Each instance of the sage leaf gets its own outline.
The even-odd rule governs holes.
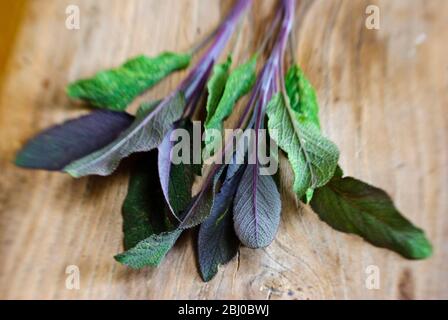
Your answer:
[[[136,118],[132,125],[115,140],[105,147],[70,164],[63,169],[74,177],[79,177],[93,174],[98,175],[108,175],[114,171],[122,159],[133,153],[138,152],[149,151],[155,148],[160,144],[173,123],[181,117],[185,104],[184,94],[180,92],[170,96],[160,103],[152,112],[141,118]]]
[[[67,94],[72,98],[76,98],[86,100],[93,104],[94,106],[119,111],[125,110],[129,103],[131,103],[136,97],[152,87],[168,75],[174,71],[186,68],[189,64],[192,57],[188,54],[178,54],[169,52],[165,52],[156,57],[151,58],[143,55],[134,58],[128,61],[118,68],[104,71],[97,73],[94,77],[77,81],[68,85],[67,90]]]
[[[210,214],[214,205],[215,197],[217,191],[219,186],[218,183],[223,172],[226,167],[222,166],[214,173],[210,173],[205,179],[204,185],[202,186],[200,190],[192,199],[186,210],[182,214],[182,221],[179,226],[180,229],[188,229],[196,226],[202,223]],[[211,180],[209,184],[208,182],[209,178]]]
[[[161,262],[167,253],[174,245],[176,241],[179,237],[182,231],[183,230],[176,229],[173,231],[165,232],[158,234],[154,234],[144,240],[141,241],[136,245],[130,249],[113,257],[120,263],[135,269],[139,269],[148,266],[158,266]]]
[[[181,230],[176,229],[170,221],[168,217],[169,209],[165,203],[160,184],[157,178],[157,154],[154,150],[137,155],[138,160],[131,176],[128,193],[123,206],[123,219],[124,242],[126,251],[114,257],[117,261],[132,268],[138,269],[147,266],[158,266],[166,254],[171,248],[181,233]]]
[[[223,63],[217,65],[213,67],[213,72],[207,84],[208,98],[207,96],[206,110],[207,112],[205,124],[207,125],[214,114],[223,94],[229,75],[229,69],[232,63],[232,57],[228,56],[227,60]]]
[[[293,188],[299,199],[307,192],[308,188],[314,189],[324,185],[332,178],[338,162],[339,152],[335,144],[321,135],[318,128],[309,121],[302,119],[300,115],[285,102],[285,98],[279,93],[273,97],[267,108],[268,119],[268,127],[270,135],[282,150],[286,153],[295,175]]]
[[[347,233],[352,233],[360,236],[375,246],[386,248],[392,250],[409,259],[423,259],[429,257],[432,253],[432,246],[422,230],[416,227],[399,212],[390,197],[382,190],[359,180],[349,177],[342,178],[339,173],[325,186],[315,190],[311,205],[320,218],[335,229]]]
[[[159,177],[165,199],[172,213],[177,217],[187,207],[191,200],[192,187],[195,179],[195,173],[194,164],[191,164],[192,154],[190,149],[189,151],[189,162],[187,163],[182,162],[178,164],[173,164],[172,159],[173,146],[174,142],[171,139],[171,135],[175,129],[182,129],[189,133],[190,141],[190,146],[192,146],[192,124],[190,120],[182,120],[175,124],[172,128],[166,135],[164,139],[158,148],[158,161]]]
[[[160,104],[161,100],[155,100],[157,101],[152,101],[144,102],[140,105],[136,113],[136,118],[142,118],[149,114],[150,113]]]
[[[105,110],[96,110],[88,114],[52,127],[43,131],[28,141],[22,149],[18,152],[15,162],[17,166],[34,169],[42,169],[56,171],[63,169],[66,165],[91,153],[109,144],[121,133],[128,128],[132,123],[135,117],[123,112],[116,112]]]
[[[251,248],[260,248],[268,246],[274,239],[280,223],[281,204],[280,195],[274,180],[272,176],[259,174],[259,166],[255,164],[249,164],[245,170],[237,189],[234,201],[234,226],[237,236],[244,245]]]
[[[157,153],[154,151],[138,154],[132,170],[127,193],[122,209],[123,221],[124,243],[125,250],[128,250],[135,246],[141,241],[155,234],[159,234],[173,228],[167,216],[168,209],[165,203],[159,182],[157,178]]]
[[[242,171],[241,169],[235,172],[228,169],[225,180],[219,192],[215,197],[210,215],[200,226],[198,238],[198,255],[201,274],[204,281],[209,281],[215,276],[218,270],[218,266],[227,263],[237,254],[239,246],[239,241],[233,228],[232,211],[233,198],[240,180]]]
[[[309,121],[314,124],[320,129],[319,108],[315,90],[305,75],[301,68],[297,65],[293,65],[288,71],[285,80],[285,84],[291,107],[298,115],[300,119]]]
[[[286,91],[290,102],[291,107],[296,113],[298,118],[309,124],[313,124],[320,130],[319,108],[315,90],[305,75],[301,68],[297,65],[292,65],[288,71],[285,80]],[[303,202],[309,203],[313,196],[314,188],[308,188],[302,198]]]
[[[220,69],[220,74],[213,78],[214,82],[208,87],[213,90],[208,92],[212,95],[212,100],[208,101],[210,105],[207,104],[207,119],[205,123],[205,151],[207,155],[213,155],[214,145],[215,142],[211,140],[210,130],[218,130],[222,132],[223,128],[223,122],[231,113],[236,102],[242,97],[250,91],[254,84],[256,79],[256,55],[247,62],[239,66],[230,73],[227,80],[218,105],[215,107],[212,103],[216,103],[219,89],[223,86],[225,79],[225,69],[228,68],[225,63]]]

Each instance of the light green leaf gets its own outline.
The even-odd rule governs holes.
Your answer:
[[[168,252],[173,246],[183,230],[176,229],[175,231],[165,232],[158,234],[154,234],[144,240],[139,242],[136,246],[122,253],[115,256],[115,259],[119,262],[132,268],[137,269],[147,266],[158,266]]]
[[[254,84],[256,79],[256,55],[246,63],[239,66],[233,71],[229,75],[218,104],[215,108],[213,104],[217,102],[218,90],[223,84],[225,76],[220,75],[219,83],[213,83],[213,100],[210,101],[211,105],[207,107],[208,113],[205,125],[205,135],[206,155],[213,154],[214,142],[209,132],[207,133],[208,130],[217,130],[222,131],[223,127],[223,122],[231,113],[235,104],[239,99],[250,91]]]
[[[315,91],[313,87],[302,70],[298,65],[292,65],[288,71],[286,76],[285,83],[287,93],[290,103],[292,109],[297,112],[299,118],[310,123],[315,125],[320,131],[319,108]],[[314,189],[310,187],[306,192],[305,196],[303,200],[307,203],[311,201]]]
[[[68,85],[67,90],[67,94],[72,98],[82,99],[91,102],[94,106],[117,111],[125,110],[128,104],[132,102],[136,97],[156,84],[172,72],[185,68],[189,65],[192,56],[188,54],[178,54],[169,52],[165,52],[156,57],[139,56],[128,61],[121,66],[117,68],[100,72],[91,78],[76,81]]]
[[[310,203],[313,197],[314,193],[314,189],[312,188],[308,188],[305,194],[305,203],[308,204]]]
[[[276,142],[280,148],[286,152],[295,175],[295,179],[293,188],[299,199],[303,196],[309,188],[313,189],[325,185],[332,177],[336,168],[339,156],[339,152],[336,146],[332,142],[321,135],[316,125],[302,118],[299,113],[291,108],[283,96],[279,93],[273,97],[267,108],[269,133]]]
[[[432,247],[422,230],[416,227],[397,210],[391,198],[382,190],[350,177],[343,178],[336,174],[330,183],[323,187],[315,190],[314,196],[311,202],[311,206],[321,219],[337,230],[348,233],[357,234],[375,246],[387,248],[396,252],[409,259],[423,259],[429,257],[432,253]]]
[[[216,65],[213,70],[213,73],[208,82],[207,85],[208,94],[206,107],[207,113],[205,124],[207,125],[210,121],[214,114],[223,94],[229,75],[229,69],[232,63],[232,57],[229,55],[227,59],[224,63]]]
[[[320,129],[319,112],[319,108],[315,91],[313,87],[299,66],[295,65],[288,70],[285,81],[286,90],[290,101],[291,108],[298,113],[300,118],[307,120],[315,124]]]

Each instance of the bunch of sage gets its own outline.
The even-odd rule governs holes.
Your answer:
[[[344,175],[338,164],[339,152],[335,144],[322,134],[315,90],[299,66],[293,63],[287,69],[285,56],[293,28],[295,0],[281,0],[262,47],[244,63],[234,66],[232,53],[219,64],[219,58],[252,1],[238,0],[224,21],[200,46],[209,45],[185,79],[162,100],[144,102],[134,116],[125,111],[131,102],[173,72],[188,67],[197,52],[182,54],[167,52],[155,57],[140,56],[129,60],[118,68],[97,73],[94,77],[69,84],[67,91],[69,97],[86,101],[94,108],[91,113],[45,130],[27,142],[16,158],[16,164],[21,167],[65,172],[76,178],[91,175],[111,175],[124,158],[135,154],[127,195],[122,208],[125,251],[114,257],[118,262],[133,268],[158,265],[185,230],[198,227],[198,256],[201,275],[205,282],[212,279],[221,265],[231,260],[237,253],[241,244],[251,248],[264,248],[274,240],[280,223],[281,201],[275,174],[263,174],[264,164],[259,155],[260,143],[272,142],[284,152],[294,172],[293,190],[297,198],[310,205],[323,221],[339,231],[356,234],[376,246],[390,249],[409,259],[422,259],[431,255],[432,248],[423,231],[402,216],[385,192],[364,182]],[[203,143],[199,142],[199,150],[183,151],[191,157],[201,156],[215,161],[190,161],[175,163],[172,156],[176,146],[172,136],[178,129],[191,134],[194,129],[192,118],[202,106],[206,111]],[[249,140],[252,147],[237,147],[227,139],[217,147],[216,140],[224,135],[224,122],[232,113],[236,104],[247,94],[247,99],[235,129],[253,130],[254,134]],[[193,196],[192,189],[197,177],[202,175],[200,189]],[[247,162],[251,148],[255,150],[253,161]],[[266,127],[270,135],[264,138],[259,134]],[[239,154],[245,161],[236,161]]]

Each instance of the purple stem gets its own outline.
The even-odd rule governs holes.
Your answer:
[[[248,127],[254,127],[258,131],[262,124],[264,117],[265,107],[275,93],[279,91],[275,80],[278,75],[284,75],[281,70],[283,66],[283,62],[278,60],[283,60],[288,37],[292,29],[292,25],[295,0],[282,0],[284,15],[279,33],[279,36],[268,60],[262,69],[258,77],[250,98],[237,124],[237,128],[241,128],[246,121],[251,110],[255,110]],[[211,177],[218,171],[221,165],[216,163],[211,170],[209,175],[210,179],[206,179],[204,186],[211,182]],[[223,158],[234,144],[230,142],[226,142],[223,151],[220,156]],[[259,140],[257,134],[255,139]]]
[[[284,81],[283,62],[287,40],[292,28],[293,15],[295,4],[295,0],[282,0],[284,15],[278,38],[269,58],[259,75],[249,101],[238,123],[238,128],[242,127],[251,110],[254,109],[254,113],[251,121],[249,127],[253,126],[258,130],[262,123],[266,105],[270,100],[274,94],[278,92],[279,87],[275,81],[276,77],[282,78],[280,85],[280,89],[284,88]],[[220,51],[215,53],[216,48],[221,48],[220,41],[227,41],[229,36],[226,32],[226,22],[224,22],[219,31],[216,40],[198,64],[196,68],[191,72],[190,77],[194,78],[203,71],[200,67],[210,60],[213,64]],[[214,176],[223,165],[215,163],[211,169],[192,205],[184,219],[185,222],[195,211],[191,208],[195,208],[200,199],[210,185]],[[222,155],[225,156],[233,144],[226,143]],[[258,141],[258,134],[256,138]],[[183,221],[180,225],[182,227]],[[186,92],[189,92],[187,88]]]
[[[293,15],[295,8],[295,0],[282,0],[285,15],[281,27],[280,33],[280,37],[278,43],[278,51],[277,56],[279,63],[278,74],[280,85],[280,89],[284,95],[286,92],[284,76],[284,59],[288,38],[291,32],[293,23]]]
[[[247,8],[252,4],[252,0],[239,0],[217,30],[216,35],[213,42],[184,81],[180,84],[177,90],[180,91],[184,91],[187,103],[189,104],[196,91],[201,90],[201,83],[206,75],[209,67],[215,63],[234,31],[238,21]]]

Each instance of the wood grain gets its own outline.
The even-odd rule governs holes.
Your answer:
[[[0,298],[79,299],[180,299],[352,299],[356,298],[393,299],[448,298],[448,54],[447,28],[448,0],[397,0],[391,1],[335,0],[298,0],[295,30],[296,56],[318,91],[324,132],[340,146],[342,165],[346,172],[386,189],[410,219],[425,229],[435,248],[434,256],[426,261],[407,261],[393,253],[370,246],[357,237],[336,232],[319,220],[308,207],[298,206],[291,189],[291,170],[285,162],[281,162],[283,203],[281,227],[274,243],[264,250],[241,249],[239,256],[221,269],[213,281],[203,284],[197,272],[193,233],[184,235],[159,268],[132,271],[116,263],[111,257],[122,250],[121,205],[127,189],[128,170],[123,166],[115,175],[105,178],[92,177],[75,180],[63,174],[21,170],[12,165],[14,154],[26,140],[40,130],[85,111],[82,105],[71,102],[65,96],[64,87],[70,81],[119,64],[128,57],[142,53],[152,55],[164,50],[186,50],[216,25],[233,1],[187,0],[133,0],[129,1],[57,0],[28,1],[3,74],[0,95],[0,256]],[[276,1],[258,1],[244,26],[238,47],[240,60],[248,57],[261,38]],[[77,4],[81,11],[81,29],[72,31],[65,28],[65,9],[68,4]],[[365,8],[372,3],[379,6],[381,14],[380,31],[365,28]],[[76,265],[80,268],[81,290],[68,290],[65,286],[67,265]],[[369,264],[379,266],[381,274],[380,290],[366,289],[366,268]],[[161,97],[181,79],[183,74],[179,73],[162,83],[149,96]]]

